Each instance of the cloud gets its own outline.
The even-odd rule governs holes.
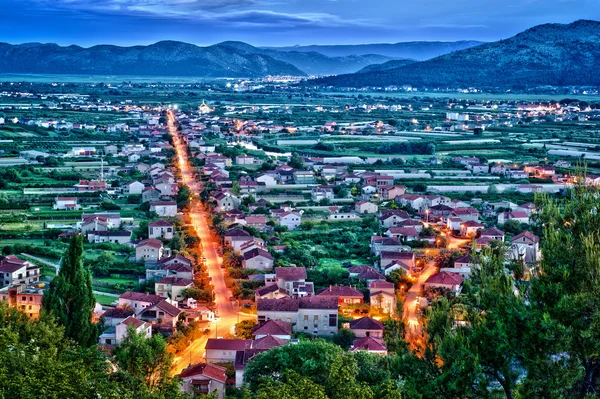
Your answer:
[[[280,12],[259,9],[254,6],[273,6],[272,0],[35,0],[40,4],[49,8],[106,14],[155,17],[175,19],[208,23],[222,23],[238,27],[263,27],[280,28],[319,27],[370,26],[370,21],[344,18],[333,14],[321,12],[296,13]]]

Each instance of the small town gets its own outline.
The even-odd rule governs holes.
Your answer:
[[[459,298],[471,272],[498,255],[522,283],[539,274],[542,257],[537,196],[563,197],[577,186],[598,187],[600,176],[588,172],[581,181],[582,157],[591,172],[598,164],[597,143],[578,137],[564,138],[563,125],[600,123],[600,108],[585,102],[545,104],[494,102],[474,105],[466,101],[437,101],[426,109],[403,104],[387,106],[359,101],[356,106],[317,105],[297,107],[208,102],[203,99],[193,108],[139,102],[90,100],[88,96],[3,92],[2,137],[0,215],[2,289],[0,297],[32,319],[39,319],[44,297],[75,244],[90,275],[94,302],[93,321],[99,325],[96,346],[108,358],[133,332],[147,338],[162,336],[173,359],[168,373],[179,378],[182,392],[213,393],[219,398],[250,383],[245,371],[256,355],[323,337],[346,351],[386,356],[399,350],[397,331],[402,331],[407,347],[415,351],[426,350],[427,315],[435,301]],[[307,112],[320,112],[332,118],[321,124],[300,124]],[[505,129],[519,126],[524,133],[504,133]],[[385,120],[369,120],[372,113],[385,116]],[[518,148],[508,160],[506,146]]]
[[[536,0],[399,2],[395,0],[360,1],[180,0],[0,0],[0,269],[0,399],[600,399],[600,73],[600,1]]]

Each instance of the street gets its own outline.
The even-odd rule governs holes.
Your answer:
[[[185,145],[179,136],[174,121],[174,115],[169,111],[168,126],[169,132],[173,139],[183,182],[189,187],[193,198],[189,213],[192,225],[201,241],[203,255],[206,259],[206,266],[208,275],[214,288],[215,316],[215,321],[210,324],[210,334],[194,341],[186,351],[174,359],[173,370],[176,374],[189,365],[203,361],[206,342],[208,338],[222,337],[228,334],[233,334],[233,326],[241,320],[254,319],[254,316],[243,314],[236,303],[231,301],[231,291],[225,286],[224,271],[221,267],[222,259],[216,254],[220,244],[210,231],[207,220],[210,215],[205,211],[197,198],[202,189],[202,185],[194,177],[193,170],[189,162]]]

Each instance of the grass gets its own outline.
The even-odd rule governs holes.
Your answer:
[[[99,294],[94,294],[96,301],[102,305],[107,306],[109,306],[114,302],[118,300],[119,299],[111,296],[110,296]]]
[[[114,285],[115,284],[121,284],[123,285],[128,284],[133,282],[133,283],[137,284],[138,280],[134,278],[127,278],[107,277],[97,277],[92,280],[95,282],[100,282]]]
[[[344,263],[350,262],[353,265],[368,265],[371,263],[367,259],[363,258],[353,259],[339,259],[327,258],[319,259],[319,268],[342,268]]]

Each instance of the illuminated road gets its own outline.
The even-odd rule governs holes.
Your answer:
[[[425,268],[417,280],[408,291],[403,306],[403,317],[406,321],[407,325],[407,338],[409,342],[414,344],[414,337],[421,336],[421,329],[419,317],[417,310],[427,306],[427,300],[421,296],[424,282],[437,271],[434,262],[430,261]],[[420,301],[417,301],[417,297],[419,297]]]
[[[189,187],[194,198],[190,207],[189,215],[192,224],[202,244],[203,252],[206,262],[207,271],[214,289],[216,309],[216,320],[210,324],[210,334],[194,341],[186,351],[174,359],[173,372],[178,373],[190,363],[194,364],[204,360],[204,349],[208,338],[222,337],[233,334],[233,327],[239,321],[246,319],[255,319],[254,316],[239,313],[239,308],[236,302],[231,300],[231,292],[226,286],[223,271],[221,267],[222,259],[218,256],[216,251],[219,247],[219,241],[212,233],[207,223],[208,215],[197,198],[202,189],[202,185],[194,177],[193,170],[188,159],[186,145],[180,138],[174,124],[174,115],[169,111],[168,126],[169,132],[173,138],[183,183]]]

